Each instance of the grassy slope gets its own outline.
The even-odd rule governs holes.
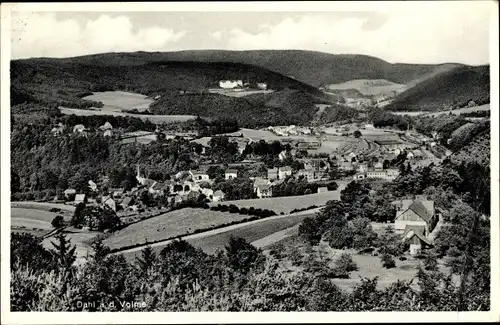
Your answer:
[[[220,212],[200,209],[184,208],[186,209],[177,210],[133,224],[121,230],[105,240],[105,244],[112,249],[135,244],[154,241],[168,238],[192,232],[197,229],[202,229],[248,218],[248,216],[237,214],[231,214],[228,212]]]
[[[329,91],[334,92],[338,92],[344,96],[344,97],[359,98],[384,95],[382,96],[391,96],[395,93],[403,91],[406,87],[405,85],[392,82],[387,80],[381,79],[370,80],[364,79],[357,80],[353,80],[343,83],[328,85]]]
[[[249,242],[253,242],[260,239],[282,230],[287,229],[298,224],[307,217],[311,217],[311,214],[297,214],[285,218],[266,220],[262,222],[248,225],[229,231],[206,237],[189,240],[187,241],[194,246],[202,249],[209,254],[213,254],[218,249],[224,249],[225,245],[228,243],[231,236],[245,239]]]

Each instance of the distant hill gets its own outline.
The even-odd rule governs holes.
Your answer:
[[[398,96],[391,109],[421,109],[421,104],[427,109],[437,109],[460,93],[458,101],[472,97],[480,101],[485,99],[482,93],[483,78],[478,78],[475,72],[478,68],[454,64],[428,65],[392,64],[374,57],[362,55],[336,55],[319,52],[294,50],[231,51],[203,50],[199,51],[110,53],[59,59],[43,58],[11,61],[11,78],[12,106],[26,101],[42,105],[87,108],[100,105],[82,98],[94,92],[120,90],[154,96],[181,91],[203,92],[208,88],[217,87],[220,79],[241,79],[245,82],[267,82],[269,87],[280,92],[288,89],[311,95],[300,98],[309,100],[304,107],[313,107],[313,103],[327,102],[336,97],[324,94],[316,87],[365,79],[364,83],[382,79],[390,89],[417,84]],[[356,97],[364,97],[363,92],[369,91],[377,85],[358,86],[363,89],[334,90],[342,92],[354,92]],[[287,97],[281,98],[276,96],[277,106],[272,101],[265,104],[269,108],[283,108],[285,103],[291,103]],[[209,100],[244,103],[238,100],[221,100],[216,96],[206,96],[203,101]],[[456,82],[445,82],[448,75],[453,80],[456,71],[463,71]],[[469,82],[481,81],[479,85],[469,86]],[[442,89],[443,85],[452,88],[457,84],[457,89]],[[471,89],[474,96],[469,96]],[[254,97],[248,100],[259,99]]]
[[[240,79],[251,82],[266,82],[269,88],[278,90],[289,89],[294,89],[322,96],[321,92],[317,88],[278,73],[253,65],[238,63],[222,62],[160,61],[121,65],[119,59],[115,62],[104,53],[102,61],[69,59],[35,59],[12,61],[11,66],[11,77],[13,97],[12,105],[26,101],[33,101],[43,104],[57,104],[72,107],[85,108],[86,102],[80,98],[86,96],[91,92],[111,90],[124,90],[151,96],[162,93],[182,90],[196,92],[204,91],[208,88],[218,87],[218,82],[223,79]]]
[[[383,79],[400,84],[406,84],[424,79],[437,71],[439,72],[460,66],[460,64],[451,63],[434,65],[430,64],[392,64],[378,58],[365,55],[349,54],[332,54],[314,51],[294,50],[261,50],[239,51],[211,50],[189,50],[191,51],[160,52],[109,53],[83,56],[64,59],[38,59],[52,62],[106,66],[136,66],[159,61],[226,62],[240,63],[258,66],[286,76],[292,76],[298,80],[316,87],[323,85],[339,83],[357,79]]]
[[[490,66],[484,66],[471,67],[467,66],[463,66],[436,74],[418,83],[414,86],[394,97],[393,101],[385,107],[387,110],[400,111],[412,111],[425,110],[434,111],[449,107],[457,108],[466,106],[468,102],[472,100],[479,105],[489,103],[490,97]]]

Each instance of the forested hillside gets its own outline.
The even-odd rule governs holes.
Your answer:
[[[130,65],[120,65],[114,62],[108,65],[96,63],[81,63],[71,59],[30,59],[11,62],[11,84],[12,105],[27,102],[34,102],[46,105],[55,105],[79,108],[85,108],[99,104],[80,99],[96,91],[117,90],[124,90],[151,96],[168,92],[188,91],[198,92],[211,88],[218,87],[218,81],[226,79],[239,79],[253,83],[266,82],[271,89],[280,90],[289,88],[303,91],[321,96],[321,92],[314,87],[296,80],[254,65],[224,62],[181,62],[161,61]]]
[[[467,106],[468,102],[472,100],[478,105],[489,103],[490,99],[490,70],[489,66],[479,66],[477,67],[461,67],[435,75],[419,83],[398,95],[394,98],[393,102],[386,106],[385,109],[396,111],[413,111],[426,110],[433,111],[451,107],[456,108]]]
[[[273,125],[285,125],[289,124],[302,125],[306,124],[311,121],[317,110],[314,104],[326,101],[306,92],[297,90],[283,90],[267,95],[259,94],[255,94],[243,97],[230,97],[218,94],[207,93],[197,94],[189,94],[167,93],[163,95],[160,99],[151,105],[150,111],[155,114],[168,115],[198,115],[204,117],[229,118],[233,118],[237,120],[239,125],[245,127],[257,127]]]
[[[294,50],[261,50],[239,51],[209,50],[191,50],[193,51],[160,52],[111,53],[85,56],[67,59],[59,59],[58,62],[70,62],[104,66],[121,65],[141,65],[148,62],[165,61],[230,62],[244,63],[261,67],[288,76],[292,76],[298,80],[317,87],[323,85],[343,82],[356,79],[385,79],[397,83],[405,84],[432,74],[436,71],[441,71],[460,66],[460,64],[441,64],[437,65],[407,64],[392,64],[380,59],[371,56],[352,54],[332,54],[314,51]]]

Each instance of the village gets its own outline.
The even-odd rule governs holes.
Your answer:
[[[42,316],[57,319],[57,312],[85,312],[79,321],[101,312],[115,322],[132,321],[134,312],[166,312],[174,316],[194,312],[206,322],[231,313],[277,312],[295,322],[315,311],[328,324],[340,313],[371,312],[398,321],[399,312],[441,312],[452,321],[474,318],[495,319],[494,248],[499,246],[495,222],[498,160],[491,148],[497,141],[495,118],[499,111],[494,93],[497,63],[491,48],[498,21],[494,4],[486,1],[408,3],[398,6],[359,4],[362,11],[346,10],[328,3],[286,7],[266,3],[263,11],[245,2],[183,9],[182,5],[143,9],[126,3],[90,11],[66,3],[64,8],[2,4],[2,22],[6,21],[7,50],[1,69],[8,75],[2,91],[2,139],[6,153],[2,161],[3,197],[2,228],[9,242],[1,256],[10,300],[1,317],[7,323],[27,323],[23,312],[41,312],[36,321],[43,323]]]
[[[76,206],[81,204],[113,211],[121,220],[122,226],[159,215],[177,208],[208,203],[212,206],[223,204],[227,199],[227,193],[213,187],[215,181],[210,170],[216,168],[223,170],[218,181],[248,181],[252,183],[252,199],[271,199],[286,194],[273,190],[291,179],[312,184],[312,188],[301,194],[304,199],[330,192],[330,200],[340,200],[340,192],[350,181],[371,180],[382,182],[393,182],[401,173],[401,168],[413,168],[439,162],[441,158],[452,154],[437,144],[439,135],[435,134],[434,139],[412,131],[402,132],[390,130],[377,130],[370,124],[319,126],[321,127],[275,126],[260,130],[242,129],[235,133],[223,135],[231,142],[236,143],[240,155],[249,150],[252,144],[267,142],[280,142],[282,150],[278,153],[279,166],[267,168],[259,155],[249,153],[242,161],[230,163],[214,163],[207,154],[211,137],[203,138],[192,132],[173,132],[158,125],[155,131],[144,131],[124,132],[107,122],[98,128],[87,128],[81,124],[74,126],[71,133],[86,137],[91,133],[98,133],[126,144],[139,142],[143,144],[170,139],[181,138],[203,146],[199,153],[199,164],[197,169],[184,170],[168,176],[166,181],[154,180],[141,170],[141,164],[136,164],[136,186],[129,189],[109,187],[109,177],[104,175],[99,179],[88,179],[88,189],[84,192],[79,192],[73,188],[68,188],[51,202]],[[418,254],[422,246],[430,245],[433,232],[439,218],[433,208],[433,202],[421,197],[394,202],[398,212],[392,227],[403,236],[403,240],[411,242],[410,254]],[[95,230],[95,223],[89,216],[83,224],[83,230]],[[60,124],[51,129],[52,136],[61,136],[66,128]],[[337,181],[340,186],[329,186]],[[285,162],[294,162],[293,167]],[[255,200],[255,209],[260,204]],[[258,170],[257,174],[247,171]]]

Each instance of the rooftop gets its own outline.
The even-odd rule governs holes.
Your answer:
[[[431,245],[430,241],[424,234],[425,227],[417,225],[406,225],[403,237],[409,239],[414,236],[417,236],[420,240],[429,245]]]

